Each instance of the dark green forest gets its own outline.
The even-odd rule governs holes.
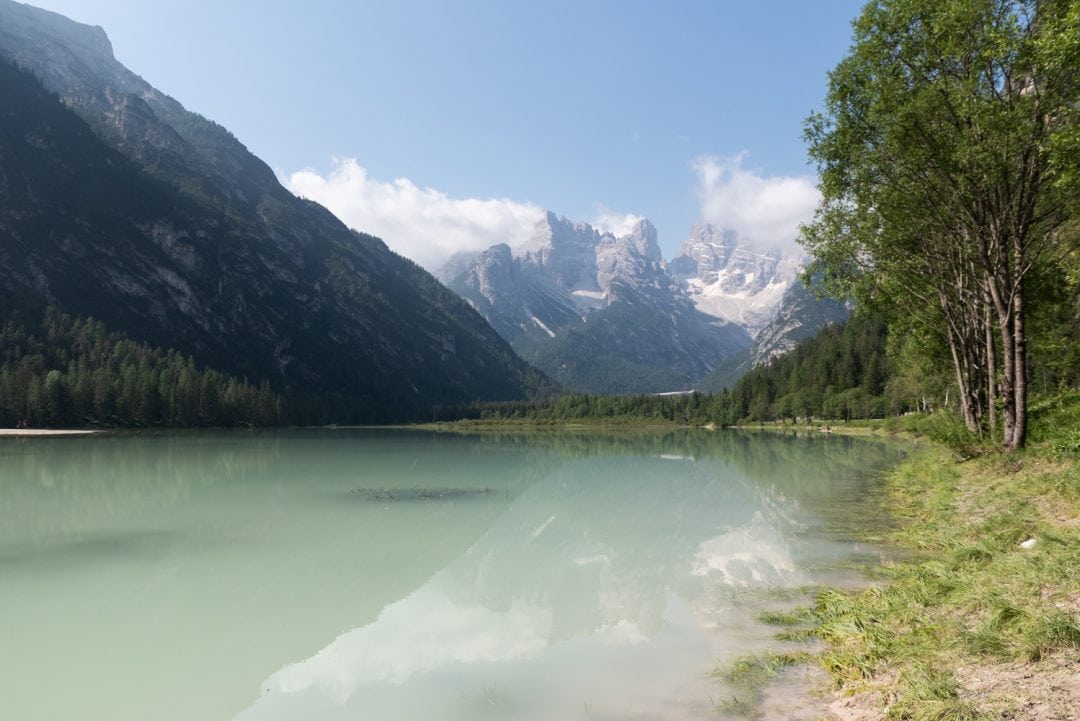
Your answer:
[[[91,319],[76,319],[49,308],[39,322],[26,322],[9,317],[0,328],[0,426],[82,426],[143,427],[154,426],[187,427],[266,426],[284,424],[288,418],[286,401],[265,382],[257,386],[216,371],[197,368],[193,360],[174,351],[165,351],[130,340],[122,334],[107,331],[102,323]]]
[[[728,389],[709,394],[615,396],[605,395],[570,395],[535,402],[482,404],[461,412],[462,417],[486,421],[514,421],[550,423],[581,421],[622,423],[651,422],[726,426],[765,421],[806,422],[881,418],[914,412],[955,411],[958,404],[943,346],[934,339],[907,333],[891,334],[883,315],[856,314],[849,321],[830,325],[789,352],[751,370]],[[1064,296],[1047,317],[1035,317],[1033,340],[1039,362],[1032,364],[1030,383],[1037,394],[1050,394],[1080,384],[1080,328],[1077,324],[1077,294],[1060,284],[1056,290]]]
[[[831,324],[790,352],[752,369],[730,388],[719,392],[666,395],[621,395],[571,394],[534,400],[432,407],[432,421],[475,420],[493,422],[562,423],[566,422],[711,424],[725,426],[762,422],[812,423],[878,418],[922,411],[954,410],[957,403],[946,360],[931,338],[891,333],[883,316],[858,313],[844,323]],[[138,343],[92,319],[77,319],[49,308],[41,319],[29,322],[11,317],[0,326],[0,425],[11,426],[24,422],[32,426],[191,427],[268,426],[306,422],[292,401],[264,383],[257,385],[211,369],[200,369],[190,357]],[[1035,317],[1033,340],[1040,361],[1031,367],[1031,383],[1036,393],[1051,393],[1080,384],[1080,329],[1076,323],[1077,293],[1062,277],[1052,291],[1061,296],[1054,313]]]
[[[484,420],[570,421],[575,420],[647,421],[701,424],[732,425],[750,421],[873,418],[902,413],[919,407],[921,396],[889,385],[890,377],[887,349],[888,332],[880,317],[854,317],[846,323],[830,325],[791,352],[753,369],[731,388],[710,394],[614,396],[594,395],[572,395],[534,403],[485,404],[477,408],[474,417]]]

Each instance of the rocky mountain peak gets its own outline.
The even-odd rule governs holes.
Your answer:
[[[779,305],[784,293],[796,279],[803,263],[802,253],[796,249],[763,248],[740,236],[737,231],[722,228],[705,221],[698,221],[674,260],[668,265],[672,275],[683,284],[700,311],[740,324],[754,335],[767,323]]]
[[[471,257],[456,255],[439,274],[447,285],[467,299],[520,354],[573,389],[613,392],[647,392],[687,388],[720,361],[750,343],[748,334],[741,328],[697,311],[683,287],[668,273],[653,224],[643,218],[618,234],[548,213],[541,218],[529,240],[511,249],[503,243]]]
[[[477,255],[465,273],[462,283],[473,289],[493,305],[500,301],[500,296],[506,293],[514,284],[514,270],[512,253],[509,245],[501,243],[491,247]]]
[[[144,94],[150,88],[143,80],[116,61],[111,43],[103,28],[79,23],[56,13],[9,0],[0,0],[0,45],[17,65],[31,69],[51,91],[57,93],[70,107],[99,102],[102,87],[107,86],[124,93]]]
[[[596,249],[600,236],[599,232],[588,224],[572,222],[549,211],[537,224],[529,239],[513,251],[515,256],[527,272],[548,276],[560,287],[573,288],[584,287],[591,290],[595,289],[595,279],[590,277],[589,269],[596,266]]]
[[[223,127],[186,109],[174,99],[161,92],[115,59],[110,42],[101,28],[78,23],[59,15],[10,0],[0,0],[0,51],[19,66],[27,69],[110,143],[144,163],[149,171],[166,179],[183,172],[190,175],[188,186],[215,185],[213,196],[223,201],[223,206],[249,205],[258,197],[268,192],[284,202],[287,192],[281,188],[272,170],[253,155]]]
[[[693,226],[687,239],[683,244],[672,263],[673,271],[685,277],[695,276],[703,273],[716,272],[724,267],[738,242],[738,235],[736,231],[723,229],[706,221],[700,220]]]
[[[615,287],[651,294],[660,289],[668,290],[670,279],[663,265],[663,259],[657,240],[656,228],[648,221],[643,219],[634,225],[629,233],[617,237],[611,233],[601,234],[596,253],[596,283],[610,301]]]
[[[9,0],[3,0],[0,4],[0,34],[26,37],[46,35],[60,41],[71,53],[86,56],[97,56],[101,59],[112,61],[114,57],[110,40],[102,27],[78,23],[60,14]]]
[[[616,239],[621,243],[627,246],[628,250],[656,262],[663,262],[662,253],[657,241],[657,230],[649,220],[644,218],[636,222],[628,234]]]

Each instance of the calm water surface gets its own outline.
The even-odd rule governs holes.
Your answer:
[[[848,540],[858,524],[880,522],[863,511],[897,452],[885,445],[847,438],[692,432],[656,435],[451,436],[416,432],[335,430],[325,431],[183,433],[0,441],[0,719],[64,721],[322,720],[409,721],[717,718],[715,704],[732,693],[708,674],[717,663],[768,644],[773,631],[753,619],[790,589],[852,580],[845,566],[879,552]]]

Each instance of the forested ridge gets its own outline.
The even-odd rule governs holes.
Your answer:
[[[792,351],[757,367],[742,377],[732,388],[709,394],[649,395],[628,396],[572,395],[541,402],[488,404],[477,407],[474,417],[487,420],[510,419],[541,421],[607,420],[615,422],[650,421],[726,426],[755,421],[787,420],[808,422],[818,419],[870,418],[902,413],[919,407],[921,395],[899,386],[891,386],[887,346],[888,333],[882,318],[857,316],[845,323],[831,325]]]
[[[295,197],[280,185],[272,170],[219,127],[188,112],[92,45],[68,49],[68,39],[92,30],[22,6],[14,8],[28,23],[6,24],[0,34],[0,273],[0,324],[17,309],[30,312],[27,331],[40,336],[36,321],[49,305],[75,318],[93,317],[131,340],[193,358],[197,366],[293,393],[294,423],[373,423],[430,419],[433,405],[520,398],[549,383],[516,355],[476,312],[419,266],[392,252],[379,238],[352,231],[318,204]],[[213,410],[197,409],[194,416],[122,413],[122,422],[203,423],[231,423]],[[93,417],[107,419],[116,411],[102,407]]]
[[[716,393],[620,396],[578,394],[534,402],[479,404],[460,413],[465,418],[489,421],[569,422],[578,421],[623,423],[650,422],[727,426],[770,421],[796,423],[881,418],[916,412],[958,413],[958,401],[947,358],[934,340],[906,332],[891,333],[884,315],[858,313],[846,322],[830,325],[788,353],[755,367],[729,388]],[[1059,304],[1045,308],[1052,311],[1032,318],[1033,363],[1029,369],[1031,389],[1043,395],[1080,385],[1080,284],[1067,282],[1063,273],[1055,292],[1061,295]]]
[[[265,382],[258,386],[214,370],[198,368],[192,359],[172,350],[163,350],[132,341],[122,334],[108,331],[100,321],[73,318],[50,308],[37,323],[11,317],[0,323],[0,426],[75,426],[98,425],[126,427],[166,426],[179,427],[278,425],[288,420],[288,402]]]

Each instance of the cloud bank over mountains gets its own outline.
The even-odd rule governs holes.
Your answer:
[[[537,205],[504,199],[455,199],[436,189],[419,187],[406,177],[387,182],[375,179],[354,159],[337,159],[333,169],[326,177],[312,170],[294,172],[283,178],[285,186],[293,193],[324,205],[351,228],[380,237],[396,252],[430,270],[438,267],[454,253],[461,251],[481,251],[497,243],[517,244],[525,241],[538,221],[544,217],[545,210]]]
[[[333,168],[326,176],[310,169],[283,175],[282,181],[293,193],[323,204],[349,227],[383,238],[394,251],[413,260],[429,270],[436,270],[455,252],[480,251],[500,242],[514,247],[526,241],[547,211],[538,205],[504,198],[453,198],[440,190],[418,186],[407,177],[385,182],[371,177],[355,158],[344,158],[335,160]],[[733,157],[703,156],[691,163],[697,179],[701,218],[717,226],[737,230],[743,239],[764,249],[793,247],[799,224],[810,220],[820,197],[811,177],[764,176],[743,167],[745,152]],[[628,233],[643,216],[616,212],[599,204],[590,224],[619,236]],[[668,238],[681,238],[688,229],[661,229]]]
[[[738,231],[741,239],[765,250],[778,249],[791,250],[795,248],[799,225],[812,219],[814,211],[820,200],[820,194],[812,177],[763,176],[742,166],[748,154],[744,152],[731,157],[705,156],[697,158],[692,165],[697,175],[701,218],[715,226]]]
[[[646,219],[644,216],[628,213],[620,213],[602,205],[598,205],[595,215],[589,222],[592,226],[603,232],[608,232],[619,238],[632,232],[637,224]]]

